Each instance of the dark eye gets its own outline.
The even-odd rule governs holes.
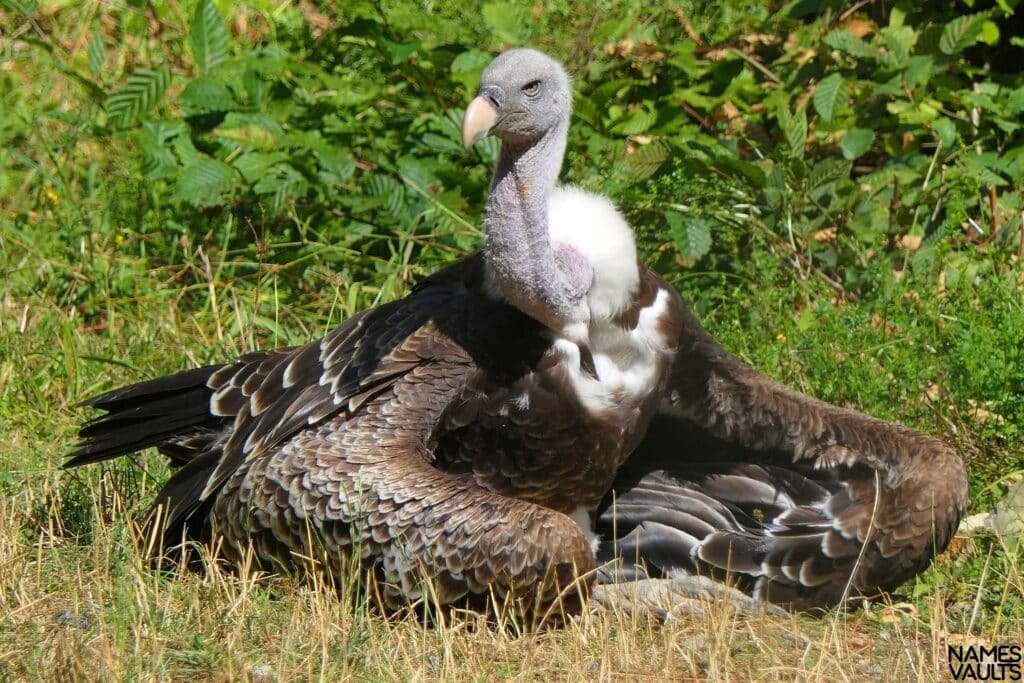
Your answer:
[[[522,92],[529,96],[535,96],[539,93],[541,86],[541,80],[535,80],[528,83],[522,87]]]

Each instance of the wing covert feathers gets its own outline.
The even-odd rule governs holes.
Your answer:
[[[649,429],[644,442],[624,466],[603,505],[598,528],[618,540],[605,542],[599,560],[617,560],[602,569],[601,580],[614,581],[640,574],[656,576],[699,574],[725,578],[757,597],[800,609],[834,606],[850,595],[871,595],[890,590],[927,568],[933,557],[947,546],[966,507],[968,481],[963,461],[949,445],[913,430],[831,405],[789,389],[750,368],[718,345],[688,312],[684,334],[661,416]],[[673,533],[655,525],[668,523]]]
[[[542,357],[551,341],[538,325],[505,304],[497,304],[472,289],[482,282],[480,257],[472,256],[436,274],[405,299],[354,316],[323,338],[299,347],[247,354],[234,363],[190,370],[112,391],[87,403],[106,412],[87,423],[67,467],[90,463],[156,446],[177,468],[155,500],[150,522],[161,534],[156,547],[171,547],[178,541],[220,539],[224,555],[239,561],[252,546],[261,562],[287,570],[318,568],[338,577],[345,557],[353,557],[382,580],[382,597],[390,607],[428,598],[444,603],[488,595],[513,594],[523,609],[557,603],[578,610],[596,566],[589,542],[575,522],[563,512],[485,488],[471,472],[444,471],[434,459],[440,431],[457,420],[458,412],[479,416],[503,410],[511,395],[492,405],[474,389],[487,374],[494,387],[517,386],[535,370],[554,367]],[[494,353],[498,341],[514,350],[511,354]]]
[[[356,551],[383,581],[383,599],[392,606],[427,597],[424,579],[432,581],[433,598],[444,604],[492,589],[502,595],[517,587],[519,597],[550,604],[578,573],[586,574],[595,568],[591,550],[579,527],[566,515],[525,501],[496,494],[479,486],[470,474],[454,475],[431,466],[423,432],[438,421],[445,404],[424,389],[425,383],[446,382],[446,378],[428,375],[429,368],[416,370],[367,402],[355,417],[336,417],[290,440],[276,453],[260,456],[233,473],[217,498],[213,512],[232,551],[242,554],[245,544],[252,543],[260,556],[276,558],[285,566],[313,556],[334,570],[339,556]],[[310,548],[310,538],[317,539],[318,547]]]

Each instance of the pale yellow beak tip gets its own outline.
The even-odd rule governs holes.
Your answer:
[[[462,138],[464,146],[467,150],[479,140],[488,135],[497,120],[497,112],[492,104],[483,97],[476,97],[470,103],[465,112],[462,128]]]

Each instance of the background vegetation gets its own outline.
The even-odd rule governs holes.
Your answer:
[[[621,676],[929,678],[944,674],[946,641],[1022,642],[1021,550],[1014,537],[966,536],[901,596],[906,602],[820,619],[735,615],[725,607],[660,627],[614,611],[591,616],[561,632],[525,637],[466,624],[424,630],[413,620],[383,620],[353,598],[244,574],[158,576],[142,563],[127,520],[142,509],[167,471],[157,457],[73,472],[58,469],[85,414],[73,404],[103,389],[196,364],[222,361],[250,348],[297,343],[316,337],[354,311],[402,296],[416,279],[480,244],[479,219],[496,145],[462,152],[457,129],[482,67],[504,46],[530,44],[562,58],[574,73],[577,100],[564,178],[614,197],[638,231],[644,257],[677,285],[714,335],[753,365],[803,391],[938,435],[956,445],[970,465],[973,513],[997,503],[1024,472],[1024,315],[1021,292],[1024,281],[1024,44],[1017,1],[724,3],[619,1],[473,4],[400,0],[344,3],[284,2],[0,0],[0,431],[0,678],[425,678],[555,673],[588,678]]]

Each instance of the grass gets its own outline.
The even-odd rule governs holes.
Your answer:
[[[10,596],[1,663],[10,678],[32,679],[37,671],[55,678],[94,680],[183,679],[218,680],[230,679],[411,680],[522,678],[615,679],[851,679],[930,680],[941,675],[944,662],[943,632],[907,609],[880,609],[818,620],[801,617],[742,617],[723,607],[711,606],[707,617],[659,625],[615,611],[594,613],[560,630],[523,636],[495,629],[470,616],[447,628],[426,628],[414,618],[382,619],[327,590],[274,580],[256,581],[250,576],[218,573],[159,576],[137,565],[117,550],[119,531],[108,528],[90,549],[64,552],[59,560],[52,550],[40,551],[49,558],[38,564],[26,557],[29,569],[7,588]],[[58,595],[53,589],[53,570],[67,577]]]
[[[400,236],[369,257],[317,238],[296,214],[279,235],[225,210],[186,214],[194,223],[179,229],[186,215],[151,203],[134,148],[102,142],[73,113],[88,107],[79,88],[48,61],[12,38],[0,66],[3,140],[0,215],[0,484],[0,680],[332,680],[539,679],[930,680],[948,678],[946,642],[1024,643],[1024,585],[1019,544],[992,536],[959,537],[935,565],[886,604],[821,616],[738,615],[725,605],[709,604],[705,614],[659,624],[619,610],[597,610],[559,629],[533,633],[491,627],[474,615],[429,628],[409,614],[385,618],[365,605],[359,594],[245,572],[155,572],[143,560],[133,524],[168,473],[156,455],[68,472],[59,466],[86,414],[76,403],[107,388],[196,365],[222,361],[254,348],[292,344],[319,336],[356,310],[401,296],[427,268],[417,264],[411,244],[430,236]],[[724,346],[773,376],[802,391],[934,434],[953,443],[969,463],[972,487],[970,513],[987,510],[1024,471],[1024,312],[1021,262],[980,249],[965,263],[962,251],[922,275],[878,259],[861,276],[873,283],[854,297],[792,263],[794,255],[768,234],[738,237],[727,268],[666,270]],[[87,42],[85,13],[80,26],[41,24],[45,39],[71,56]],[[356,258],[369,259],[360,270],[335,267]]]

